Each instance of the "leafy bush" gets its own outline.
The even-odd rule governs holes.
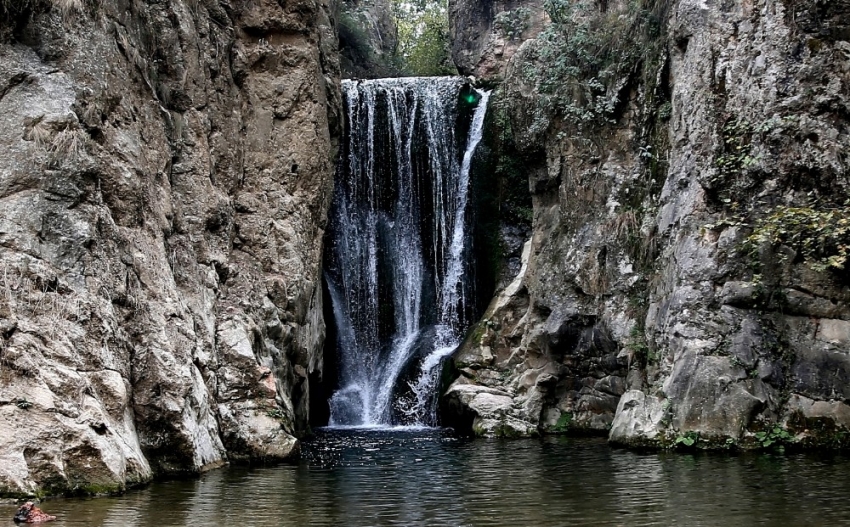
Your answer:
[[[528,29],[531,12],[527,7],[519,7],[515,9],[498,13],[494,18],[494,28],[502,34],[506,38],[510,40],[520,39],[524,31]]]
[[[699,440],[699,433],[691,431],[681,435],[677,436],[673,444],[677,446],[681,445],[685,447],[691,447],[695,445]]]
[[[396,1],[394,8],[398,29],[398,59],[404,72],[411,75],[426,76],[452,75],[457,73],[450,56],[450,43],[447,4],[446,0],[439,0],[435,2],[406,2]]]
[[[828,270],[844,271],[850,249],[850,203],[841,208],[818,209],[805,207],[777,207],[765,218],[759,221],[754,231],[745,242],[745,248],[754,258],[758,256],[758,249],[765,245],[774,246],[785,245],[795,250],[813,270],[820,272]]]
[[[775,444],[779,444],[791,442],[795,439],[793,437],[789,432],[778,425],[774,425],[772,428],[765,431],[758,432],[755,434],[756,438],[761,444],[762,448],[767,448]]]
[[[661,31],[669,0],[632,0],[622,9],[596,11],[589,3],[572,0],[545,0],[544,7],[553,23],[538,37],[537,66],[526,68],[524,72],[528,79],[536,82],[554,111],[573,123],[610,123],[623,101],[621,92],[626,85],[624,81],[643,66],[644,80],[649,92],[654,90],[656,67],[664,56]]]

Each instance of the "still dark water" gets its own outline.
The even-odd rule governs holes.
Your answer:
[[[445,526],[683,525],[751,525],[826,526],[850,524],[850,457],[838,456],[748,454],[736,455],[643,454],[610,448],[603,439],[549,437],[539,440],[463,440],[437,430],[415,431],[321,431],[305,447],[299,464],[260,468],[233,467],[207,473],[199,479],[158,483],[122,496],[82,500],[60,499],[43,502],[43,509],[60,517],[54,526],[296,526],[301,525],[356,526],[412,525]],[[10,526],[14,507],[0,506],[0,512]]]

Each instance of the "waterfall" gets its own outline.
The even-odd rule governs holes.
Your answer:
[[[471,89],[462,78],[442,77],[343,81],[346,127],[331,215],[325,263],[325,276],[337,332],[337,357],[340,387],[330,399],[330,426],[434,425],[436,421],[435,403],[441,360],[457,348],[469,322],[472,291],[468,274],[471,255],[467,219],[472,156],[481,139],[489,92]]]

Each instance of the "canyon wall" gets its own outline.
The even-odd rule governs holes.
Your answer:
[[[297,437],[308,429],[310,384],[321,381],[324,328],[320,282],[321,243],[330,199],[340,119],[339,64],[332,10],[324,0],[269,1],[38,0],[0,4],[0,495],[106,492],[150,480],[153,476],[196,473],[229,460],[277,460],[297,452]]]
[[[399,70],[395,55],[398,42],[398,30],[391,2],[387,0],[351,0],[337,2],[339,25],[339,47],[342,78],[357,78],[366,79],[399,76]]]
[[[848,245],[850,182],[847,153],[850,146],[850,2],[766,1],[575,2],[516,2],[508,5],[456,0],[451,12],[464,14],[453,25],[455,58],[461,71],[498,83],[493,105],[504,114],[493,133],[510,133],[520,153],[533,202],[532,236],[525,245],[521,272],[496,297],[453,361],[459,374],[441,401],[446,420],[484,435],[531,435],[543,432],[590,431],[610,434],[610,441],[633,446],[761,447],[773,444],[845,447],[850,429],[850,284],[845,264]],[[504,40],[504,20],[515,21],[518,8],[525,8],[521,37],[510,42],[510,54],[481,43]],[[553,15],[539,25],[533,16],[544,10]],[[556,62],[571,49],[580,60]],[[481,36],[467,39],[470,28]]]

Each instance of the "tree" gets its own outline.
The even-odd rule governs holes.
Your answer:
[[[450,52],[447,0],[425,1],[394,0],[394,11],[398,26],[399,41],[397,54],[404,73],[419,76],[455,75],[457,71],[452,62]]]

